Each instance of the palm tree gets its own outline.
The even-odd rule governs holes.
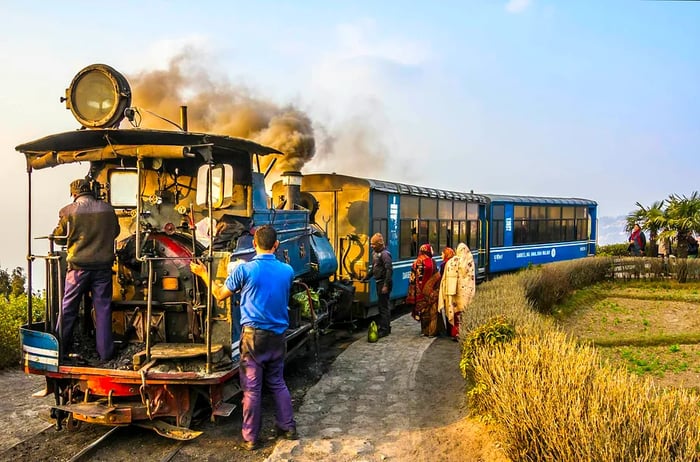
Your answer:
[[[648,208],[643,206],[640,202],[636,202],[637,209],[629,214],[626,218],[626,231],[631,232],[635,224],[639,224],[643,231],[649,231],[649,251],[645,253],[650,256],[657,256],[657,245],[656,240],[665,224],[663,207],[665,200],[655,202]]]
[[[688,251],[686,243],[686,237],[691,233],[700,231],[700,196],[696,190],[688,197],[675,194],[670,195],[666,200],[668,205],[664,211],[663,217],[661,221],[663,224],[663,230],[659,236],[663,238],[675,238],[677,245],[677,251],[676,255],[679,260],[678,277],[678,282],[685,282],[687,277],[687,261]]]

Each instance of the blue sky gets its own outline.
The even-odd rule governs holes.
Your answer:
[[[547,1],[541,0],[425,2],[313,1],[296,2],[246,1],[54,2],[0,1],[3,26],[0,30],[1,142],[5,156],[0,173],[0,195],[16,200],[4,206],[7,218],[0,255],[0,268],[24,265],[26,217],[26,175],[22,156],[13,150],[16,145],[51,133],[78,128],[76,123],[58,100],[76,72],[95,61],[109,64],[128,76],[168,67],[171,58],[187,52],[191,65],[206,72],[211,82],[245,88],[253,96],[280,106],[293,105],[310,116],[316,132],[317,153],[304,172],[332,171],[449,189],[492,193],[584,197],[598,201],[600,216],[621,215],[633,210],[637,201],[647,205],[672,193],[688,194],[699,188],[697,163],[700,127],[700,2],[664,1]],[[68,201],[67,182],[86,173],[87,165],[34,173],[35,198],[41,198],[33,216],[35,236],[49,233],[56,222],[58,209]]]

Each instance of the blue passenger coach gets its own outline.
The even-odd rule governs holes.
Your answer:
[[[534,264],[540,264],[580,258],[595,254],[596,239],[597,202],[585,199],[502,195],[485,194],[489,202],[488,207],[489,238],[488,242],[489,250],[488,273],[491,274],[519,269]]]

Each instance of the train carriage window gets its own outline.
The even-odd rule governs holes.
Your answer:
[[[109,197],[111,205],[116,208],[135,208],[137,205],[137,199],[139,194],[138,181],[138,174],[136,170],[111,170],[109,176]]]
[[[532,242],[538,243],[542,243],[549,242],[550,238],[548,234],[548,224],[547,220],[537,220],[537,231],[536,236]]]
[[[452,206],[452,201],[450,200],[441,199],[438,203],[438,218],[441,220],[452,220],[453,216]]]
[[[400,234],[399,238],[400,242],[400,258],[409,258],[417,256],[418,243],[419,198],[415,196],[405,195],[401,195],[400,200]]]
[[[587,239],[588,229],[588,211],[586,207],[576,207],[575,210],[576,217],[575,222],[575,226],[576,230],[575,232],[577,240],[583,240]]]
[[[438,230],[438,223],[435,219],[428,222],[428,241],[432,247],[434,252],[438,252],[439,247]]]
[[[374,191],[372,195],[372,229],[371,234],[380,233],[388,240],[388,194]]]
[[[478,221],[473,220],[468,221],[468,240],[467,244],[471,250],[475,250],[479,248],[479,242]]]
[[[513,241],[514,245],[526,244],[529,240],[530,229],[530,224],[529,220],[525,219],[520,219],[516,221],[513,237]]]
[[[418,248],[423,244],[429,242],[429,231],[428,226],[429,222],[421,219],[418,223],[418,229],[417,242]]]
[[[471,221],[472,220],[478,220],[479,218],[478,213],[479,209],[479,205],[475,203],[471,203],[467,204],[467,216],[466,218]]]
[[[453,247],[452,222],[445,220],[441,220],[439,223],[439,233],[437,246],[438,246],[435,250],[436,252],[440,251],[446,247]]]
[[[546,207],[546,215],[547,219],[560,219],[561,217],[561,207],[557,206],[550,206]]]
[[[531,206],[530,209],[530,218],[533,219],[545,219],[546,217],[546,208],[548,207],[540,206]]]
[[[433,220],[437,219],[437,200],[432,198],[421,198],[420,203],[420,215],[421,219],[428,220]]]
[[[570,241],[575,239],[576,234],[575,233],[575,219],[562,219],[562,240],[566,241]]]
[[[451,247],[452,247],[455,251],[457,246],[460,241],[460,234],[459,223],[458,221],[454,221],[453,223],[452,221],[452,231],[453,229],[452,236],[452,242],[450,246]]]
[[[504,245],[504,225],[505,227],[504,218],[504,205],[495,205],[492,207],[491,222],[491,232],[492,240],[491,245],[495,247],[499,247]]]
[[[401,259],[410,258],[417,256],[417,232],[418,220],[400,220],[400,245],[399,256]]]
[[[467,218],[467,204],[464,202],[455,201],[454,204],[454,219],[457,220],[466,220]]]
[[[515,206],[514,209],[514,219],[517,220],[521,220],[525,219],[526,220],[530,218],[529,211],[529,207],[521,206]]]
[[[372,218],[388,218],[388,194],[374,191],[372,197]]]

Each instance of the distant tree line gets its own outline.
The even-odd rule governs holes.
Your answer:
[[[10,296],[19,296],[25,293],[26,276],[25,276],[24,271],[21,267],[17,267],[11,271],[4,269],[0,269],[0,294],[7,300],[9,300]]]

